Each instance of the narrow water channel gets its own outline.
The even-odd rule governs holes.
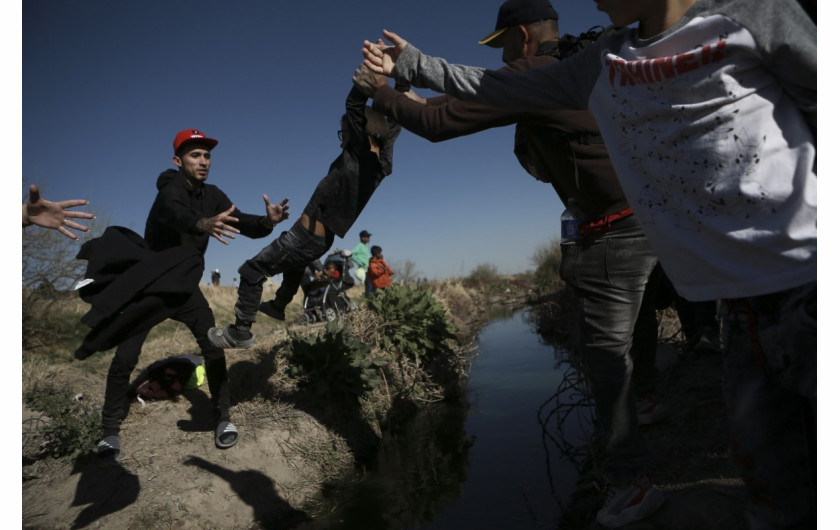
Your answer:
[[[385,439],[376,461],[365,476],[341,495],[341,504],[328,519],[320,521],[322,528],[375,529],[506,529],[556,529],[561,508],[573,491],[579,472],[555,440],[582,438],[581,432],[589,429],[585,421],[570,417],[559,426],[550,412],[553,403],[564,397],[556,395],[568,365],[560,361],[563,352],[541,343],[524,311],[491,323],[480,333],[468,383],[468,402],[435,406],[421,413],[403,429]]]

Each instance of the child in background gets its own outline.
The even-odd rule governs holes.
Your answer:
[[[375,245],[371,247],[371,257],[369,264],[368,277],[370,277],[374,290],[390,287],[392,284],[390,277],[394,273],[384,260],[381,247]]]

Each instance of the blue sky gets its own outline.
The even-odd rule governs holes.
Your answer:
[[[22,3],[22,199],[29,183],[40,184],[49,199],[88,198],[100,218],[142,233],[155,194],[157,174],[172,166],[172,138],[180,129],[197,128],[218,140],[208,182],[218,185],[244,212],[264,214],[263,192],[274,202],[289,196],[292,218],[296,218],[341,148],[336,135],[353,72],[362,59],[362,40],[379,38],[382,27],[395,31],[428,53],[443,56],[454,62],[500,68],[502,51],[476,44],[494,29],[499,2],[473,0],[389,1],[354,2],[333,0],[322,2],[147,0],[141,2],[28,0]],[[435,145],[404,130],[396,144],[394,172],[384,181],[351,231],[334,247],[353,248],[362,229],[368,229],[390,263],[412,261],[423,276],[436,279],[467,275],[480,263],[494,264],[502,274],[530,270],[534,251],[558,235],[562,205],[551,187],[525,174],[512,155],[513,127],[506,127]],[[271,237],[256,240],[240,237],[226,246],[212,239],[207,253],[205,283],[212,268],[220,268],[224,284],[231,284],[239,265],[271,241]],[[578,33],[610,21],[591,1],[553,0],[561,17],[560,32]],[[275,236],[291,225],[289,221],[275,229]]]

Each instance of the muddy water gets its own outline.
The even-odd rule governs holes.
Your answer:
[[[403,429],[385,439],[376,463],[351,487],[342,489],[340,507],[329,517],[318,522],[323,528],[406,529],[555,529],[562,504],[568,500],[577,479],[579,460],[569,454],[569,447],[582,445],[582,432],[588,430],[588,418],[572,414],[559,421],[565,409],[557,404],[575,397],[561,386],[569,366],[563,361],[564,353],[541,343],[524,311],[489,324],[479,335],[477,354],[470,369],[468,400],[463,403],[436,406],[420,414]]]

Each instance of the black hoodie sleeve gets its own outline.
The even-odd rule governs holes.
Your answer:
[[[273,229],[265,227],[261,222],[264,216],[245,213],[237,208],[233,211],[232,216],[237,218],[239,222],[229,223],[239,230],[241,234],[253,239],[265,237],[271,233]],[[233,203],[224,192],[213,185],[214,198],[217,204],[213,209],[214,213],[207,215],[207,218],[227,210]]]

